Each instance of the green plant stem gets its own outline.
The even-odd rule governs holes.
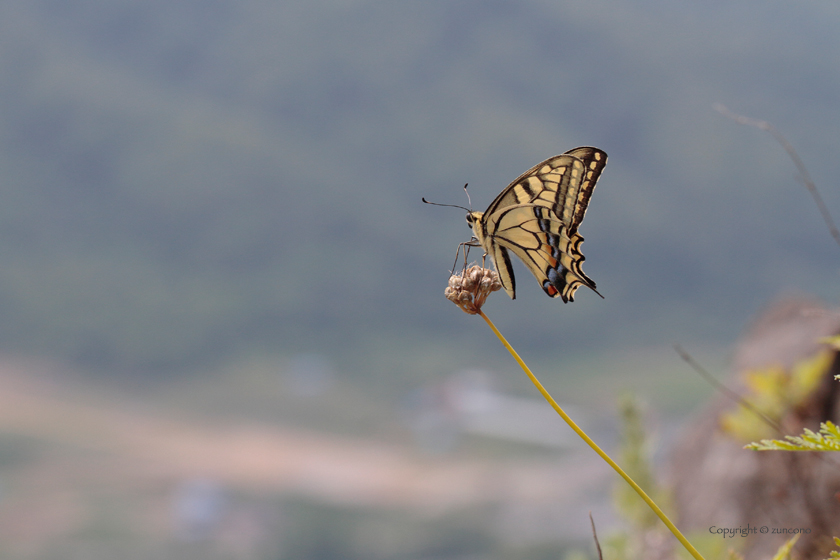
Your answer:
[[[705,560],[655,503],[630,476],[591,439],[568,415],[555,401],[524,362],[491,321],[480,309],[477,313],[484,319],[542,395],[552,407],[572,429],[634,489],[695,559]]]

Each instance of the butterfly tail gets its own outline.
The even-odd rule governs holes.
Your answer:
[[[554,266],[549,267],[545,272],[545,276],[542,282],[542,287],[546,294],[552,297],[561,297],[565,303],[574,301],[574,293],[582,286],[586,286],[603,298],[601,294],[597,291],[595,282],[583,272],[582,265],[585,258],[581,251],[580,247],[584,240],[579,234],[573,234],[564,250],[560,251],[556,244],[551,255],[556,258]]]

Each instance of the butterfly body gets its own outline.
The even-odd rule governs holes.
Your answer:
[[[586,286],[597,292],[595,283],[581,269],[585,258],[579,249],[584,239],[578,232],[595,185],[606,163],[607,154],[597,148],[580,147],[541,162],[518,177],[499,194],[485,212],[468,212],[466,219],[473,231],[476,244],[481,246],[492,259],[504,289],[511,298],[515,300],[515,280],[509,252],[519,257],[536,278],[547,295],[562,298],[564,302],[573,301],[576,290],[581,286]]]

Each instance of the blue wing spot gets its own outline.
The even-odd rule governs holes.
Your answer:
[[[556,259],[560,258],[559,244],[560,240],[559,236],[551,234],[548,234],[548,243],[551,247],[551,256]]]
[[[550,219],[544,218],[544,208],[535,205],[534,209],[534,214],[537,220],[538,226],[541,231],[546,232],[550,231]]]
[[[558,273],[558,271],[554,268],[552,268],[547,271],[548,280],[550,283],[560,291],[561,291],[565,285],[565,280],[562,275]]]

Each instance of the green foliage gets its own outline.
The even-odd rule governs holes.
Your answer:
[[[840,451],[840,428],[830,421],[822,422],[820,432],[816,433],[806,428],[801,436],[784,436],[788,441],[762,439],[760,443],[752,443],[744,447],[748,449],[762,451],[772,450],[795,451]]]
[[[619,402],[619,410],[621,418],[622,434],[618,462],[629,476],[661,507],[667,508],[669,496],[657,483],[652,466],[649,460],[650,451],[644,427],[642,407],[632,395],[624,395]],[[619,479],[614,490],[614,502],[619,513],[639,531],[645,531],[661,526],[660,521],[652,510],[627,483]]]
[[[774,422],[779,420],[791,409],[800,404],[811,394],[830,367],[834,357],[834,352],[825,350],[796,364],[788,371],[781,367],[775,366],[747,372],[745,379],[748,392],[743,398],[762,415],[744,406],[721,415],[720,423],[723,430],[740,439],[750,441],[772,436],[773,426],[768,424],[767,418]]]
[[[790,451],[840,451],[840,428],[830,421],[822,423],[818,434],[806,428],[801,436],[785,436],[787,441],[768,439],[763,439],[758,443],[754,442],[745,446],[745,449],[761,451],[775,450]],[[799,376],[806,380],[800,383],[801,386],[814,385],[819,381],[831,365],[836,354],[832,351],[819,353],[812,358],[799,363],[794,368],[793,376]],[[821,341],[836,347],[840,344],[840,335],[821,339]]]
[[[670,494],[658,484],[649,458],[650,450],[644,426],[642,407],[632,395],[624,395],[619,402],[619,408],[622,430],[620,447],[617,461],[625,472],[630,476],[661,509],[667,510],[670,500]],[[604,542],[604,557],[619,560],[628,560],[645,556],[645,537],[653,530],[667,534],[667,530],[653,511],[624,480],[618,480],[613,493],[614,503],[618,513],[629,523],[630,531],[611,535]]]
[[[836,550],[833,551],[832,550],[828,559],[825,560],[837,559],[840,559],[840,551]],[[834,541],[837,548],[840,549],[840,538],[836,537],[834,537]]]
[[[830,421],[822,422],[818,434],[806,428],[801,436],[785,436],[787,441],[763,439],[758,443],[750,443],[745,449],[761,451],[840,451],[840,428]],[[802,380],[799,385],[800,390],[819,381],[831,365],[835,356],[834,351],[820,353],[815,356],[796,365],[791,377],[799,376]],[[777,552],[772,560],[789,560],[791,551],[799,536],[799,534],[785,543]],[[840,350],[840,335],[823,338],[820,341],[830,345],[836,350]],[[831,551],[829,559],[840,559],[840,551]],[[840,548],[840,538],[834,537],[835,544]],[[774,377],[765,373],[764,380]],[[840,381],[840,376],[834,377]]]
[[[790,560],[791,556],[790,555],[793,547],[799,538],[800,535],[796,535],[785,543],[780,547],[775,555],[774,554],[773,560]]]
[[[624,396],[620,402],[620,412],[622,420],[622,431],[620,461],[624,469],[660,506],[668,501],[668,494],[658,485],[648,457],[649,453],[640,406],[632,396]],[[605,558],[612,560],[631,560],[644,557],[644,545],[641,538],[650,531],[659,529],[658,519],[651,514],[650,510],[626,484],[616,486],[614,494],[616,509],[630,523],[631,531],[614,534],[606,539],[603,546]],[[743,560],[743,555],[731,548],[729,543],[718,537],[699,533],[691,536],[691,543],[708,559]],[[798,444],[811,446],[807,450],[817,450],[821,446],[836,446],[840,451],[840,428],[828,422],[823,426],[822,435],[806,431],[805,441],[799,442],[799,438],[789,438]],[[797,365],[794,370],[795,381],[787,381],[786,386],[797,385],[807,387],[822,367],[824,358],[811,359]],[[771,560],[790,560],[792,549],[798,539],[798,535],[783,544]],[[678,558],[687,559],[691,556],[683,548],[676,548]],[[840,558],[840,553],[832,553],[832,558]],[[791,445],[785,442],[778,442],[784,445]]]

